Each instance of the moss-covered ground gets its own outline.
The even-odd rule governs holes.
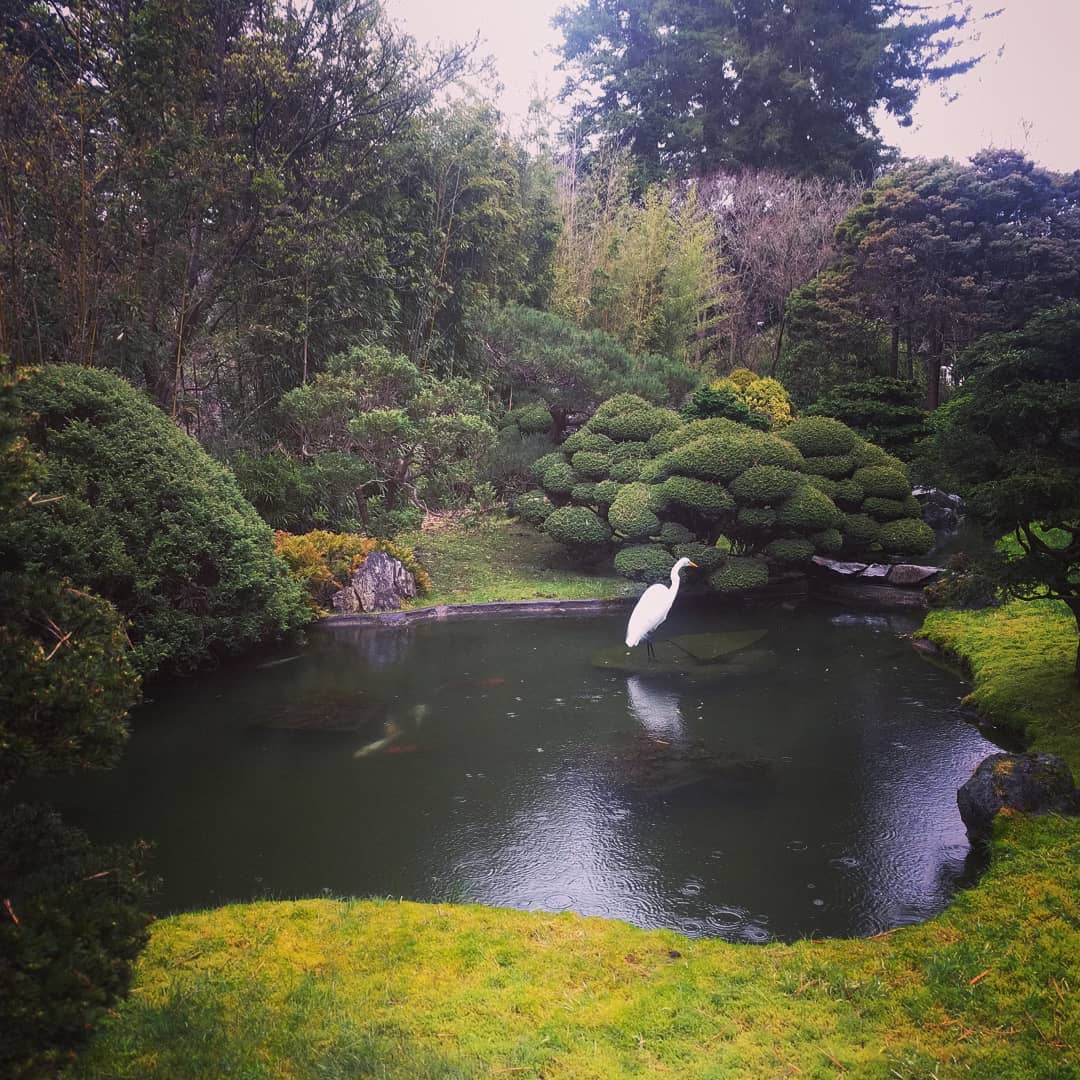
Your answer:
[[[573,561],[563,547],[525,523],[499,515],[475,515],[438,527],[403,534],[396,540],[413,548],[420,562],[432,577],[433,592],[414,601],[412,606],[522,600],[608,598],[638,594],[642,587],[613,574],[609,560],[589,573]]]
[[[318,900],[241,905],[160,920],[138,965],[132,995],[104,1025],[72,1072],[78,1077],[530,1077],[534,1078],[679,1077],[1063,1078],[1080,1075],[1080,828],[1073,820],[1000,816],[988,874],[933,921],[866,939],[744,946],[637,929],[614,921],[457,905],[425,905],[387,900]],[[975,701],[997,721],[1028,730],[1036,747],[1056,749],[1079,769],[1080,695],[1060,670],[1076,638],[1052,605],[1029,605],[976,613],[934,613],[925,632],[967,662],[976,678]]]

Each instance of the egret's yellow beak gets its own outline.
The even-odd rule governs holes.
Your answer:
[[[690,566],[696,568],[698,568],[698,564],[697,564],[690,560],[689,565]]]

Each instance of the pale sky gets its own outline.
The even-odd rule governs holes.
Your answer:
[[[885,140],[909,156],[950,156],[961,161],[986,145],[1020,148],[1043,166],[1067,173],[1080,166],[1080,0],[971,0],[977,14],[1005,7],[1003,14],[984,25],[978,49],[988,55],[971,73],[948,81],[947,88],[958,100],[945,102],[936,88],[927,87],[915,109],[913,128],[901,129],[887,116],[879,122]],[[493,54],[503,90],[497,103],[513,125],[524,116],[535,85],[553,98],[563,82],[554,48],[561,38],[548,24],[565,0],[386,0],[390,14],[421,42],[467,41],[480,32],[480,52]]]

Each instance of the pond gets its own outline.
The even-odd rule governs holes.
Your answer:
[[[738,941],[871,933],[933,916],[977,872],[956,807],[955,790],[995,747],[963,718],[960,681],[918,658],[906,637],[918,619],[821,607],[702,610],[687,604],[669,617],[660,638],[676,636],[683,649],[659,642],[657,664],[620,646],[627,615],[430,622],[395,628],[318,628],[299,655],[207,675],[165,689],[139,709],[121,765],[111,772],[77,775],[44,793],[96,840],[153,840],[163,913],[262,897],[375,895],[575,912]]]

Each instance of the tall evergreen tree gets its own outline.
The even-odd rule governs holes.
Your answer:
[[[908,123],[921,86],[967,70],[977,61],[955,57],[971,15],[967,5],[935,18],[931,6],[914,0],[744,0],[738,3],[698,2],[694,0],[588,0],[559,14],[555,22],[565,35],[563,52],[573,76],[564,93],[595,91],[577,106],[576,116],[587,129],[611,134],[631,149],[647,181],[669,170],[690,174],[720,167],[755,166],[823,176],[872,175],[888,156],[873,115],[880,108]]]

